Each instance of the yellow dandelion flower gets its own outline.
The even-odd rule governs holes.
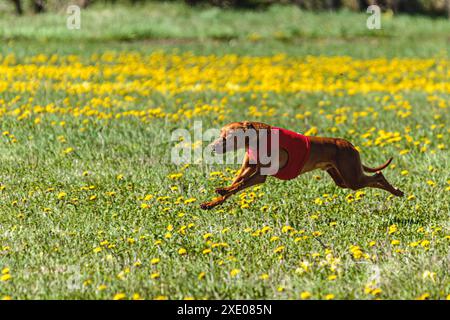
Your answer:
[[[389,234],[393,234],[393,233],[397,232],[398,228],[397,229],[397,225],[393,224],[395,225],[391,225],[389,228],[388,232]]]
[[[183,175],[182,173],[173,173],[175,174],[170,174],[168,177],[169,179],[174,180],[180,179]]]
[[[305,291],[301,293],[300,296],[301,299],[304,300],[310,299],[312,295],[311,294],[310,292],[306,291]]]
[[[140,261],[136,261],[133,265],[134,267],[138,267],[142,265],[142,262]]]
[[[190,199],[186,199],[184,202],[184,204],[189,204],[194,202],[198,199],[194,198],[188,198]]]
[[[134,293],[132,296],[132,300],[143,300],[139,293]]]
[[[383,291],[379,288],[374,288],[376,289],[372,290],[371,294],[375,296],[381,294],[382,292]]]
[[[285,246],[281,246],[277,247],[275,250],[274,248],[274,253],[278,253],[282,252],[285,248]]]
[[[66,197],[67,195],[67,193],[65,192],[60,192],[57,197],[58,199],[62,199]]]
[[[73,152],[74,152],[74,148],[70,147],[69,147],[63,150],[64,155],[65,154],[69,154]]]
[[[207,233],[203,235],[203,239],[206,240],[212,237],[212,233]]]
[[[242,271],[239,269],[232,269],[230,272],[231,277],[235,277]]]
[[[198,279],[201,280],[206,276],[206,273],[204,272],[200,272],[198,276]]]
[[[0,281],[4,282],[8,281],[13,277],[8,273],[6,274],[4,274],[0,276]]]
[[[425,248],[429,247],[430,243],[430,241],[426,240],[422,240],[420,244],[421,246]]]
[[[429,293],[425,293],[416,298],[416,300],[428,300],[430,298],[430,294]]]
[[[266,273],[262,274],[258,277],[260,278],[258,279],[265,280],[269,279],[269,275]]]
[[[126,294],[122,293],[118,293],[114,295],[113,300],[124,300],[126,298]]]
[[[97,247],[93,249],[93,251],[94,253],[98,253],[102,251],[102,248],[101,247]]]

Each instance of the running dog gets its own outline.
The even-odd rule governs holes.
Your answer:
[[[267,174],[282,180],[291,180],[304,173],[317,169],[325,170],[339,187],[355,190],[367,187],[382,189],[396,196],[402,197],[404,193],[390,184],[383,175],[381,171],[391,163],[392,157],[379,167],[371,168],[362,164],[359,153],[353,145],[345,139],[307,136],[285,129],[268,125],[263,123],[247,121],[243,122],[232,122],[221,129],[220,137],[211,144],[213,152],[221,154],[242,148],[246,151],[242,166],[230,186],[218,188],[215,190],[220,196],[211,201],[200,204],[201,209],[211,209],[221,204],[234,194],[252,186],[263,183],[267,180]],[[278,153],[277,170],[271,174],[263,173],[264,169],[273,164],[262,162],[259,155],[260,148],[263,143],[267,144],[268,153],[272,153],[270,141],[275,133],[278,139]],[[244,133],[246,138],[237,143],[229,143],[236,141],[239,133]],[[363,172],[376,173],[373,175],[367,175]],[[254,134],[248,134],[250,129]]]

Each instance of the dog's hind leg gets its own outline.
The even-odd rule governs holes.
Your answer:
[[[381,189],[389,192],[396,196],[402,196],[403,192],[395,188],[386,180],[381,172],[377,172],[374,176],[368,176],[364,174],[360,158],[359,153],[356,149],[351,148],[346,150],[345,155],[338,160],[336,164],[336,168],[343,180],[345,185],[352,190],[358,190],[362,188],[368,187]]]
[[[366,187],[371,179],[363,173],[363,169],[360,158],[359,153],[350,143],[348,147],[340,151],[336,160],[335,168],[344,185],[348,188],[353,190],[357,190]]]
[[[396,188],[395,188],[389,183],[381,172],[378,172],[373,176],[375,181],[370,183],[369,187],[377,188],[382,189],[391,193],[396,196],[402,197],[405,194],[400,190]]]
[[[331,177],[337,186],[342,187],[340,188],[345,188],[347,187],[344,182],[344,181],[340,175],[338,170],[334,168],[329,168],[331,169],[326,170],[327,172]]]

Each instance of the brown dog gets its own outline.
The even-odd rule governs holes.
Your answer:
[[[308,144],[308,153],[303,164],[295,176],[317,169],[326,170],[339,187],[357,190],[366,187],[377,188],[385,190],[396,196],[404,196],[403,192],[395,188],[388,182],[380,171],[388,166],[392,160],[392,158],[382,165],[376,168],[369,168],[361,163],[359,153],[351,143],[344,139],[317,137],[310,136],[306,137],[293,133],[306,139]],[[249,148],[251,137],[240,144],[232,144],[232,149],[228,149],[227,142],[235,137],[235,132],[251,130],[269,132],[275,128],[263,123],[255,122],[234,122],[223,127],[219,138],[211,144],[216,153],[222,154],[229,151],[235,151],[240,148],[245,148],[246,152],[242,166],[240,170],[230,186],[215,189],[220,196],[211,201],[200,204],[202,209],[210,209],[221,204],[234,194],[252,186],[266,182],[267,176],[260,173],[265,166],[258,160],[250,162]],[[280,146],[278,152],[279,158],[278,165],[280,170],[289,165],[289,161],[295,158],[292,152]],[[364,174],[364,172],[376,173],[370,176]],[[260,135],[254,135],[257,140]],[[285,129],[280,129],[291,133]]]

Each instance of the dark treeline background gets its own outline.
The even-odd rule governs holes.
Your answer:
[[[275,4],[293,4],[307,10],[338,10],[343,8],[355,11],[365,11],[369,5],[375,4],[380,6],[384,10],[391,10],[395,13],[420,14],[432,15],[433,16],[445,15],[450,18],[450,0],[172,0],[186,3],[191,6],[210,5],[229,8],[263,9],[266,7]],[[29,9],[36,13],[41,13],[47,10],[53,10],[71,4],[76,4],[83,8],[86,8],[93,4],[102,3],[117,4],[122,3],[135,4],[147,2],[158,1],[159,0],[5,0],[10,2],[14,6],[16,14],[22,14]]]

